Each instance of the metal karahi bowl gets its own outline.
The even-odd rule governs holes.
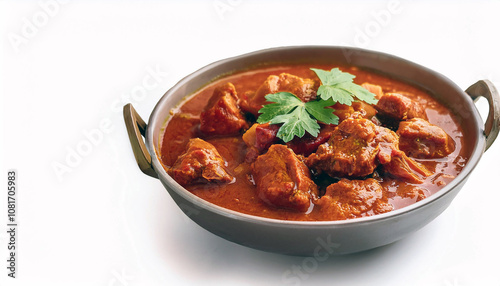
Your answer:
[[[495,140],[499,132],[500,120],[500,97],[494,86],[487,80],[477,82],[464,91],[451,81],[442,75],[412,62],[387,54],[354,48],[327,46],[295,46],[268,49],[254,52],[212,63],[187,76],[166,92],[156,105],[146,124],[129,104],[124,107],[125,121],[135,157],[141,170],[146,174],[159,179],[177,204],[189,218],[207,230],[230,241],[253,248],[266,251],[294,255],[321,256],[352,253],[379,247],[394,242],[423,227],[444,211],[464,185],[483,154]],[[305,63],[330,63],[355,66],[373,71],[422,88],[444,104],[456,114],[464,132],[465,146],[469,160],[461,172],[453,181],[431,196],[412,205],[390,212],[367,217],[340,221],[290,221],[266,218],[240,213],[215,205],[196,196],[181,186],[168,175],[160,161],[160,139],[171,110],[180,104],[185,97],[193,93],[220,76],[255,67],[279,64]],[[489,104],[489,114],[484,124],[474,104],[479,97],[485,97]]]

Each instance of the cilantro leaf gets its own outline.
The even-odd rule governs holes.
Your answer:
[[[269,122],[277,116],[287,114],[293,110],[297,106],[304,103],[301,100],[292,94],[287,92],[277,92],[279,93],[265,95],[265,98],[270,102],[276,102],[274,103],[264,105],[262,109],[259,110],[259,113],[263,113],[259,117],[257,121],[259,123],[264,123]]]
[[[318,121],[328,124],[338,124],[339,118],[333,112],[336,110],[329,108],[337,102],[341,104],[351,105],[355,98],[366,102],[370,104],[376,104],[377,101],[374,94],[353,82],[355,76],[351,74],[343,72],[339,68],[334,68],[330,71],[311,68],[319,78],[322,84],[317,91],[318,97],[315,101],[303,102],[293,94],[288,92],[281,92],[266,95],[265,98],[271,103],[263,106],[259,111],[260,115],[257,120],[258,123],[282,124],[278,131],[277,136],[285,142],[289,142],[296,136],[300,138],[304,136],[306,131],[310,134],[315,137],[319,134],[320,127]]]
[[[341,104],[345,104],[350,106],[353,100],[354,100],[350,92],[336,86],[321,85],[318,89],[317,94],[320,95],[323,100],[333,99]]]
[[[273,103],[264,105],[259,111],[260,115],[256,121],[261,124],[268,122],[271,124],[283,124],[278,131],[277,136],[285,142],[291,141],[295,136],[299,137],[303,137],[306,131],[310,134],[315,137],[319,134],[320,127],[317,120],[330,124],[338,124],[338,118],[334,113],[334,108],[325,108],[336,103],[332,100],[318,100],[305,103],[291,93],[287,92],[280,92],[266,95],[266,100]]]
[[[351,83],[355,77],[354,75],[340,71],[341,70],[337,68],[333,68],[331,71],[327,71],[319,69],[311,68],[316,74],[320,79],[323,85],[333,85],[345,82]]]
[[[306,131],[310,134],[315,137],[319,134],[320,127],[316,120],[311,117],[307,112],[303,106],[299,106],[290,113],[285,115],[280,115],[274,118],[270,123],[273,124],[283,123],[283,124],[278,131],[277,137],[281,139],[285,142],[289,142],[296,136],[300,138],[304,136]]]
[[[323,100],[333,99],[334,101],[342,104],[351,105],[355,97],[370,104],[376,104],[377,102],[375,95],[357,84],[353,83],[354,75],[340,71],[338,68],[334,68],[330,71],[326,71],[324,70],[311,68],[316,74],[318,76],[322,83],[317,92]]]
[[[354,93],[357,98],[369,104],[376,104],[379,102],[378,101],[375,97],[375,95],[366,89],[361,86],[355,84],[350,87],[350,90]]]
[[[338,124],[339,118],[333,113],[335,110],[331,108],[325,108],[335,104],[335,102],[331,99],[327,100],[320,100],[312,101],[305,103],[305,107],[306,111],[317,119],[317,120],[327,124]]]

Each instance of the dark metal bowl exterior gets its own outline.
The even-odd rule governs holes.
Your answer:
[[[162,183],[180,208],[194,221],[207,230],[221,237],[239,244],[266,251],[296,255],[308,255],[320,258],[329,255],[353,253],[385,245],[400,239],[424,226],[446,209],[466,181],[469,175],[478,162],[485,149],[485,137],[482,129],[484,125],[470,97],[449,79],[431,70],[403,59],[387,54],[353,48],[320,46],[301,46],[268,49],[216,62],[197,71],[183,79],[168,91],[159,101],[149,119],[146,134],[146,146],[152,158],[152,165]],[[159,148],[161,133],[169,115],[170,110],[180,104],[184,98],[221,75],[271,63],[333,63],[341,65],[352,65],[372,70],[423,88],[458,115],[464,131],[469,160],[459,176],[437,193],[421,201],[407,207],[387,213],[373,216],[342,221],[312,222],[288,221],[264,218],[240,213],[223,208],[198,198],[178,184],[167,174],[159,160]]]

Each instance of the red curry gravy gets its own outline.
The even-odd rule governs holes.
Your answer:
[[[382,185],[384,194],[396,210],[416,202],[418,197],[410,197],[403,195],[414,186],[424,189],[426,197],[430,196],[454,179],[460,173],[468,158],[461,152],[463,143],[463,133],[455,117],[448,109],[422,90],[411,85],[378,74],[353,67],[339,67],[342,71],[350,73],[357,77],[353,80],[357,84],[368,83],[380,85],[384,93],[389,92],[397,92],[403,94],[424,106],[429,122],[442,128],[455,141],[455,150],[445,158],[431,159],[415,159],[434,173],[421,184],[411,184],[398,179],[385,176],[373,176]],[[214,145],[227,164],[227,169],[235,178],[232,182],[225,184],[199,184],[185,187],[198,197],[225,208],[244,213],[263,217],[288,220],[315,221],[332,219],[326,217],[311,204],[310,209],[304,213],[291,210],[276,208],[265,203],[256,195],[256,188],[248,170],[239,166],[245,161],[246,146],[240,135],[232,137],[217,137],[201,138]],[[339,66],[325,65],[292,65],[261,68],[233,74],[214,81],[189,97],[177,108],[172,111],[172,115],[166,126],[161,143],[161,161],[166,168],[171,167],[179,156],[185,150],[188,140],[200,136],[199,132],[200,114],[210,98],[216,86],[230,81],[235,87],[238,94],[257,90],[269,75],[277,75],[284,72],[304,78],[319,80],[310,68],[316,68],[328,70]],[[315,181],[320,189],[327,187],[322,184],[322,178],[316,178]]]

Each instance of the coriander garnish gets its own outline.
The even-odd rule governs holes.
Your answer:
[[[311,68],[319,78],[322,84],[317,90],[318,97],[315,101],[303,102],[293,94],[288,92],[281,92],[266,95],[265,98],[272,103],[264,105],[259,111],[260,115],[257,120],[258,123],[283,124],[278,131],[277,136],[285,142],[289,142],[296,136],[300,138],[304,136],[306,131],[310,134],[315,137],[319,134],[320,128],[318,121],[328,124],[338,124],[338,117],[332,113],[336,110],[328,108],[338,102],[342,104],[351,105],[355,97],[370,104],[376,104],[375,95],[362,87],[353,83],[354,75],[340,71],[337,67],[329,71]]]

